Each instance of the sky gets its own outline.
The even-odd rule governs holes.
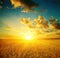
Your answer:
[[[38,17],[39,16],[44,16],[48,21],[52,15],[54,17],[59,20],[60,20],[60,0],[0,0],[0,30],[2,33],[6,31],[7,30],[4,31],[5,26],[8,26],[9,25],[13,27],[13,25],[16,29],[16,27],[20,28],[18,27],[20,26],[19,19],[23,17],[26,18],[30,17],[31,19],[32,20]],[[60,25],[59,24],[59,26],[60,26]]]
[[[37,14],[33,12],[26,13],[22,12],[23,8],[29,8],[30,6],[26,7],[21,5],[22,6],[15,6],[17,7],[13,6],[13,5],[11,1],[12,0],[0,0],[1,1],[0,4],[0,18],[2,19],[7,18],[5,19],[13,17],[13,18],[16,17],[14,18],[18,17],[18,18],[22,16],[24,17],[28,16],[27,17],[29,16],[30,17],[34,16],[33,17],[39,16],[37,15],[42,15],[46,17],[46,18],[50,18],[48,17],[53,16],[57,18],[60,18],[60,0],[33,0],[35,4],[36,2],[36,5],[34,5],[32,3],[32,6],[30,2],[31,7],[31,8],[35,6],[36,6],[38,7],[35,7],[36,11],[45,10],[47,11],[39,12]],[[29,2],[24,3],[27,5],[29,5],[27,3]],[[16,2],[14,5],[17,4]],[[27,1],[29,0],[25,0]],[[23,2],[22,4],[24,4]],[[18,4],[19,4],[19,3],[18,2]],[[39,5],[37,5],[37,4],[38,4]]]

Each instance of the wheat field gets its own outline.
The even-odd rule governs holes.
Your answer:
[[[39,40],[38,42],[28,43],[25,44],[23,41],[18,41],[17,43],[17,40],[11,40],[13,39],[9,40],[5,39],[0,39],[0,58],[60,58],[60,40],[59,39],[57,40]]]

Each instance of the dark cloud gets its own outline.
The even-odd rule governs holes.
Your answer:
[[[0,0],[0,10],[2,8],[2,4],[4,3]]]
[[[26,7],[31,8],[38,6],[34,1],[30,0],[20,0]]]
[[[38,4],[32,0],[10,0],[12,4],[14,7],[15,8],[19,7],[23,7],[24,8],[23,11],[24,13],[24,11],[27,12],[34,8],[38,6]]]
[[[0,0],[0,4],[2,4],[4,3]]]
[[[56,29],[60,30],[60,23],[58,22],[54,22],[56,23],[52,24]]]
[[[59,29],[60,31],[60,22],[56,19],[53,17],[50,18],[50,23],[55,29]]]

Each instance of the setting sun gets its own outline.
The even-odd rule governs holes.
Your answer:
[[[24,30],[22,31],[21,29],[21,34],[20,34],[22,39],[25,40],[30,40],[28,41],[35,39],[35,32],[33,30],[27,29],[28,30]]]
[[[26,35],[25,38],[27,40],[32,40],[33,37],[30,35]]]

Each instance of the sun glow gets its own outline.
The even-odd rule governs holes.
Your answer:
[[[30,34],[25,34],[24,37],[25,40],[30,40],[28,41],[33,40],[34,36]]]
[[[26,35],[25,38],[27,40],[31,40],[33,37],[30,35]]]
[[[30,41],[34,39],[35,37],[35,33],[33,31],[29,30],[26,30],[21,32],[21,38],[22,36],[23,40],[27,40]]]

